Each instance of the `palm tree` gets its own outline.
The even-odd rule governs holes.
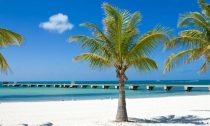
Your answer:
[[[84,53],[75,57],[74,60],[77,61],[89,61],[91,67],[96,68],[106,68],[113,67],[115,68],[117,77],[119,81],[119,91],[118,108],[116,117],[116,121],[128,121],[126,106],[125,93],[125,86],[124,82],[128,79],[125,73],[128,68],[133,67],[140,71],[149,71],[157,68],[156,62],[148,57],[152,50],[156,47],[158,42],[163,41],[169,41],[169,37],[168,33],[169,29],[159,26],[146,33],[142,35],[139,34],[137,26],[141,20],[141,16],[139,12],[136,12],[132,14],[125,10],[120,10],[112,6],[107,3],[103,3],[103,8],[106,16],[103,20],[104,29],[102,32],[96,25],[89,23],[85,23],[80,25],[90,28],[93,32],[93,38],[85,35],[81,35],[70,37],[70,41],[78,41],[82,48],[86,48],[90,51],[88,53]]]
[[[204,3],[204,1],[203,0],[199,0],[200,4],[204,11],[203,10],[204,15],[198,12],[193,12],[182,14],[179,19],[178,23],[178,27],[183,28],[189,28],[189,30],[184,30],[179,33],[179,36],[173,39],[168,43],[166,45],[167,47],[172,48],[178,45],[180,45],[186,48],[186,50],[178,52],[170,56],[167,60],[165,64],[164,73],[168,72],[169,71],[176,66],[181,63],[189,63],[196,60],[200,59],[204,59],[205,60],[199,71],[199,73],[207,71],[210,67],[209,65],[210,59],[210,20],[209,16],[210,12],[207,7],[208,7],[208,4]]]
[[[1,48],[6,47],[12,45],[19,45],[21,44],[23,40],[22,36],[16,33],[6,29],[0,28],[0,47],[3,47]],[[8,70],[9,66],[6,60],[2,54],[1,52],[0,55],[0,70],[4,72],[6,72]]]

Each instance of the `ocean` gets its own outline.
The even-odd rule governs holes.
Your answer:
[[[32,101],[56,101],[75,100],[98,99],[113,99],[118,97],[118,90],[113,88],[111,89],[106,89],[98,88],[94,89],[88,88],[66,88],[44,87],[3,87],[1,81],[0,88],[0,102],[10,102],[19,101],[23,102]],[[155,87],[154,90],[150,91],[146,90],[146,87],[141,87],[137,90],[126,90],[126,97],[129,98],[139,98],[158,97],[181,96],[188,95],[186,96],[199,95],[210,95],[210,91],[206,88],[193,88],[191,92],[188,92],[184,91],[183,87],[174,87],[169,91],[164,91],[162,87]],[[141,85],[142,84],[169,84],[192,85],[196,84],[197,85],[201,84],[204,85],[209,85],[210,87],[210,80],[146,80],[144,81],[127,81],[126,84],[137,84]],[[62,84],[66,83],[85,84],[116,84],[119,82],[115,81],[20,81],[15,83],[27,84],[29,83],[32,84]],[[13,83],[15,82],[11,82],[9,83]]]

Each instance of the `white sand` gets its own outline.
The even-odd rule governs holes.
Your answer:
[[[171,126],[169,125],[178,126],[205,125],[210,125],[210,96],[206,95],[207,96],[188,96],[156,98],[151,98],[127,99],[127,108],[130,119],[137,122],[122,123],[118,123],[114,122],[117,106],[117,100],[95,100],[73,101],[66,101],[44,102],[24,102],[2,103],[0,105],[0,126],[21,126],[26,123],[29,126],[89,126],[149,126]],[[165,116],[161,118],[160,116]],[[156,120],[153,118],[157,118]]]

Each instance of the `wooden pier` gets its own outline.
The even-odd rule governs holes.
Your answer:
[[[63,88],[85,88],[89,87],[95,89],[95,88],[106,89],[112,88],[113,89],[119,89],[119,84],[30,84],[12,83],[3,83],[3,86],[6,87],[46,87]],[[152,91],[153,90],[157,87],[160,87],[164,89],[162,90],[169,91],[174,87],[184,87],[182,88],[186,91],[190,91],[194,88],[205,88],[210,91],[210,84],[206,85],[208,84],[202,85],[203,84],[198,85],[194,84],[189,85],[183,84],[125,84],[125,88],[131,90],[137,90],[141,87],[145,87],[148,91]]]

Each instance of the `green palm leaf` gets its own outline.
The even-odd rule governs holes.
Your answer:
[[[199,0],[199,3],[201,6],[203,14],[204,14],[209,17],[210,17],[210,4],[205,3],[205,1],[203,0]]]
[[[205,72],[210,69],[210,66],[209,61],[205,61],[201,67],[199,73],[201,73]]]
[[[208,39],[205,33],[202,32],[198,30],[183,30],[185,31],[181,31],[179,35],[183,37],[187,36],[191,37],[200,38],[198,39],[203,39],[207,40]]]
[[[178,37],[171,40],[170,42],[166,43],[166,47],[172,48],[178,45],[180,45],[187,48],[192,48],[204,46],[204,45],[208,42],[204,40],[196,37],[184,36],[185,37],[180,36],[182,37]]]
[[[197,12],[191,12],[189,13],[183,14],[181,15],[179,20],[178,23],[178,27],[185,27],[189,26],[187,27],[192,27],[196,28],[200,30],[209,31],[208,28],[208,23],[206,18],[202,16],[203,15]]]
[[[93,29],[94,36],[99,40],[106,43],[110,43],[110,42],[106,36],[95,24],[88,23],[84,23],[79,25],[82,26],[90,28],[92,31]]]
[[[187,63],[189,63],[199,59],[202,57],[203,57],[203,48],[196,48],[195,50],[194,48],[194,52],[193,50],[190,56],[189,56],[186,62]]]
[[[22,36],[14,32],[10,31],[6,29],[0,28],[0,47],[4,47],[10,45],[20,45],[21,44],[23,40]]]
[[[128,65],[130,66],[134,66],[137,70],[142,71],[149,71],[158,69],[158,67],[155,61],[147,57],[139,57],[141,58],[137,58],[135,59],[130,61]]]
[[[82,48],[89,48],[90,50],[90,52],[95,53],[100,53],[102,54],[107,53],[108,56],[109,53],[107,48],[104,48],[106,47],[102,44],[104,43],[101,43],[93,38],[83,35],[78,35],[80,36],[74,36],[69,38],[70,41],[78,41],[82,44],[80,44]]]
[[[23,40],[23,37],[20,35],[16,33],[6,29],[0,28],[0,47],[4,47],[12,45],[18,45],[22,44]],[[9,68],[9,66],[6,60],[2,54],[0,52],[0,70],[4,72],[8,72],[7,71]]]
[[[190,55],[192,55],[192,53],[197,49],[191,49],[183,51],[182,51],[174,54],[170,56],[167,60],[165,64],[164,73],[168,72],[169,71],[173,68],[174,68],[181,63],[187,63],[188,60]]]
[[[156,46],[159,42],[168,42],[170,40],[170,36],[169,35],[170,29],[159,26],[141,36],[133,46],[132,46],[128,55],[128,57],[132,56],[141,55],[149,55],[151,52]]]
[[[80,55],[79,55],[74,58],[75,61],[85,61],[85,60],[89,61],[90,65],[90,66],[94,68],[95,67],[100,67],[98,68],[105,67],[110,67],[112,65],[110,61],[104,57],[96,54],[90,53],[84,53]]]
[[[6,60],[2,54],[0,52],[0,70],[4,72],[8,72],[7,71],[9,68],[9,66]]]

